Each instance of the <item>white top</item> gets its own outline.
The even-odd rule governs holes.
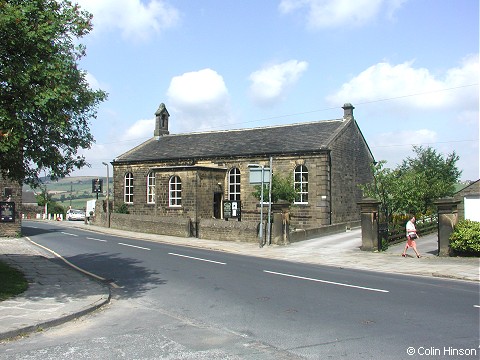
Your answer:
[[[409,220],[406,225],[406,230],[407,236],[411,235],[412,234],[416,234],[416,229],[414,223],[410,220]]]

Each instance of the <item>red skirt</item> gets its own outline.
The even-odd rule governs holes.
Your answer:
[[[411,248],[415,247],[416,249],[416,244],[415,240],[411,240],[410,237],[407,237],[407,247],[413,247]]]

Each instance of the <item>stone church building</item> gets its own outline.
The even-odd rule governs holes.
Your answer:
[[[190,225],[189,236],[199,236],[203,224],[213,227],[228,223],[259,223],[260,209],[259,201],[252,195],[255,189],[249,180],[249,163],[269,167],[269,159],[272,158],[272,172],[282,177],[291,176],[296,190],[296,198],[289,211],[290,229],[309,229],[358,221],[361,215],[357,204],[363,196],[358,185],[372,180],[371,164],[375,161],[353,115],[354,107],[350,104],[344,104],[343,118],[331,120],[247,129],[177,134],[169,134],[170,114],[162,103],[155,114],[156,118],[153,137],[113,160],[114,208],[121,206],[128,211],[131,217],[136,218],[144,231],[147,226],[140,220],[147,219],[164,224],[151,232],[177,235],[171,225],[186,220]],[[230,200],[240,201],[241,221],[224,221],[223,203]],[[126,227],[132,228],[134,221]]]

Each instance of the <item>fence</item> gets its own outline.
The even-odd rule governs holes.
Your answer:
[[[398,223],[389,223],[383,222],[378,224],[378,237],[380,241],[384,242],[388,242],[388,246],[405,240],[406,232],[405,227],[406,221]],[[434,215],[422,217],[417,219],[416,224],[416,228],[418,233],[422,235],[428,234],[437,231],[438,225],[438,217],[436,214]]]

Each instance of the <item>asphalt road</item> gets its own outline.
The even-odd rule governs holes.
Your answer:
[[[76,323],[72,323],[11,343],[5,355],[9,358],[47,359],[52,358],[201,358],[198,351],[205,351],[205,358],[274,359],[308,358],[313,359],[341,358],[346,359],[383,359],[422,358],[440,353],[450,359],[465,357],[454,350],[476,350],[479,355],[479,286],[473,283],[377,273],[277,261],[129,239],[35,223],[35,229],[25,222],[24,233],[37,242],[53,250],[75,265],[112,281],[114,285],[114,300],[109,307]],[[188,349],[196,349],[195,355],[188,355]],[[406,355],[413,349],[415,356]]]

